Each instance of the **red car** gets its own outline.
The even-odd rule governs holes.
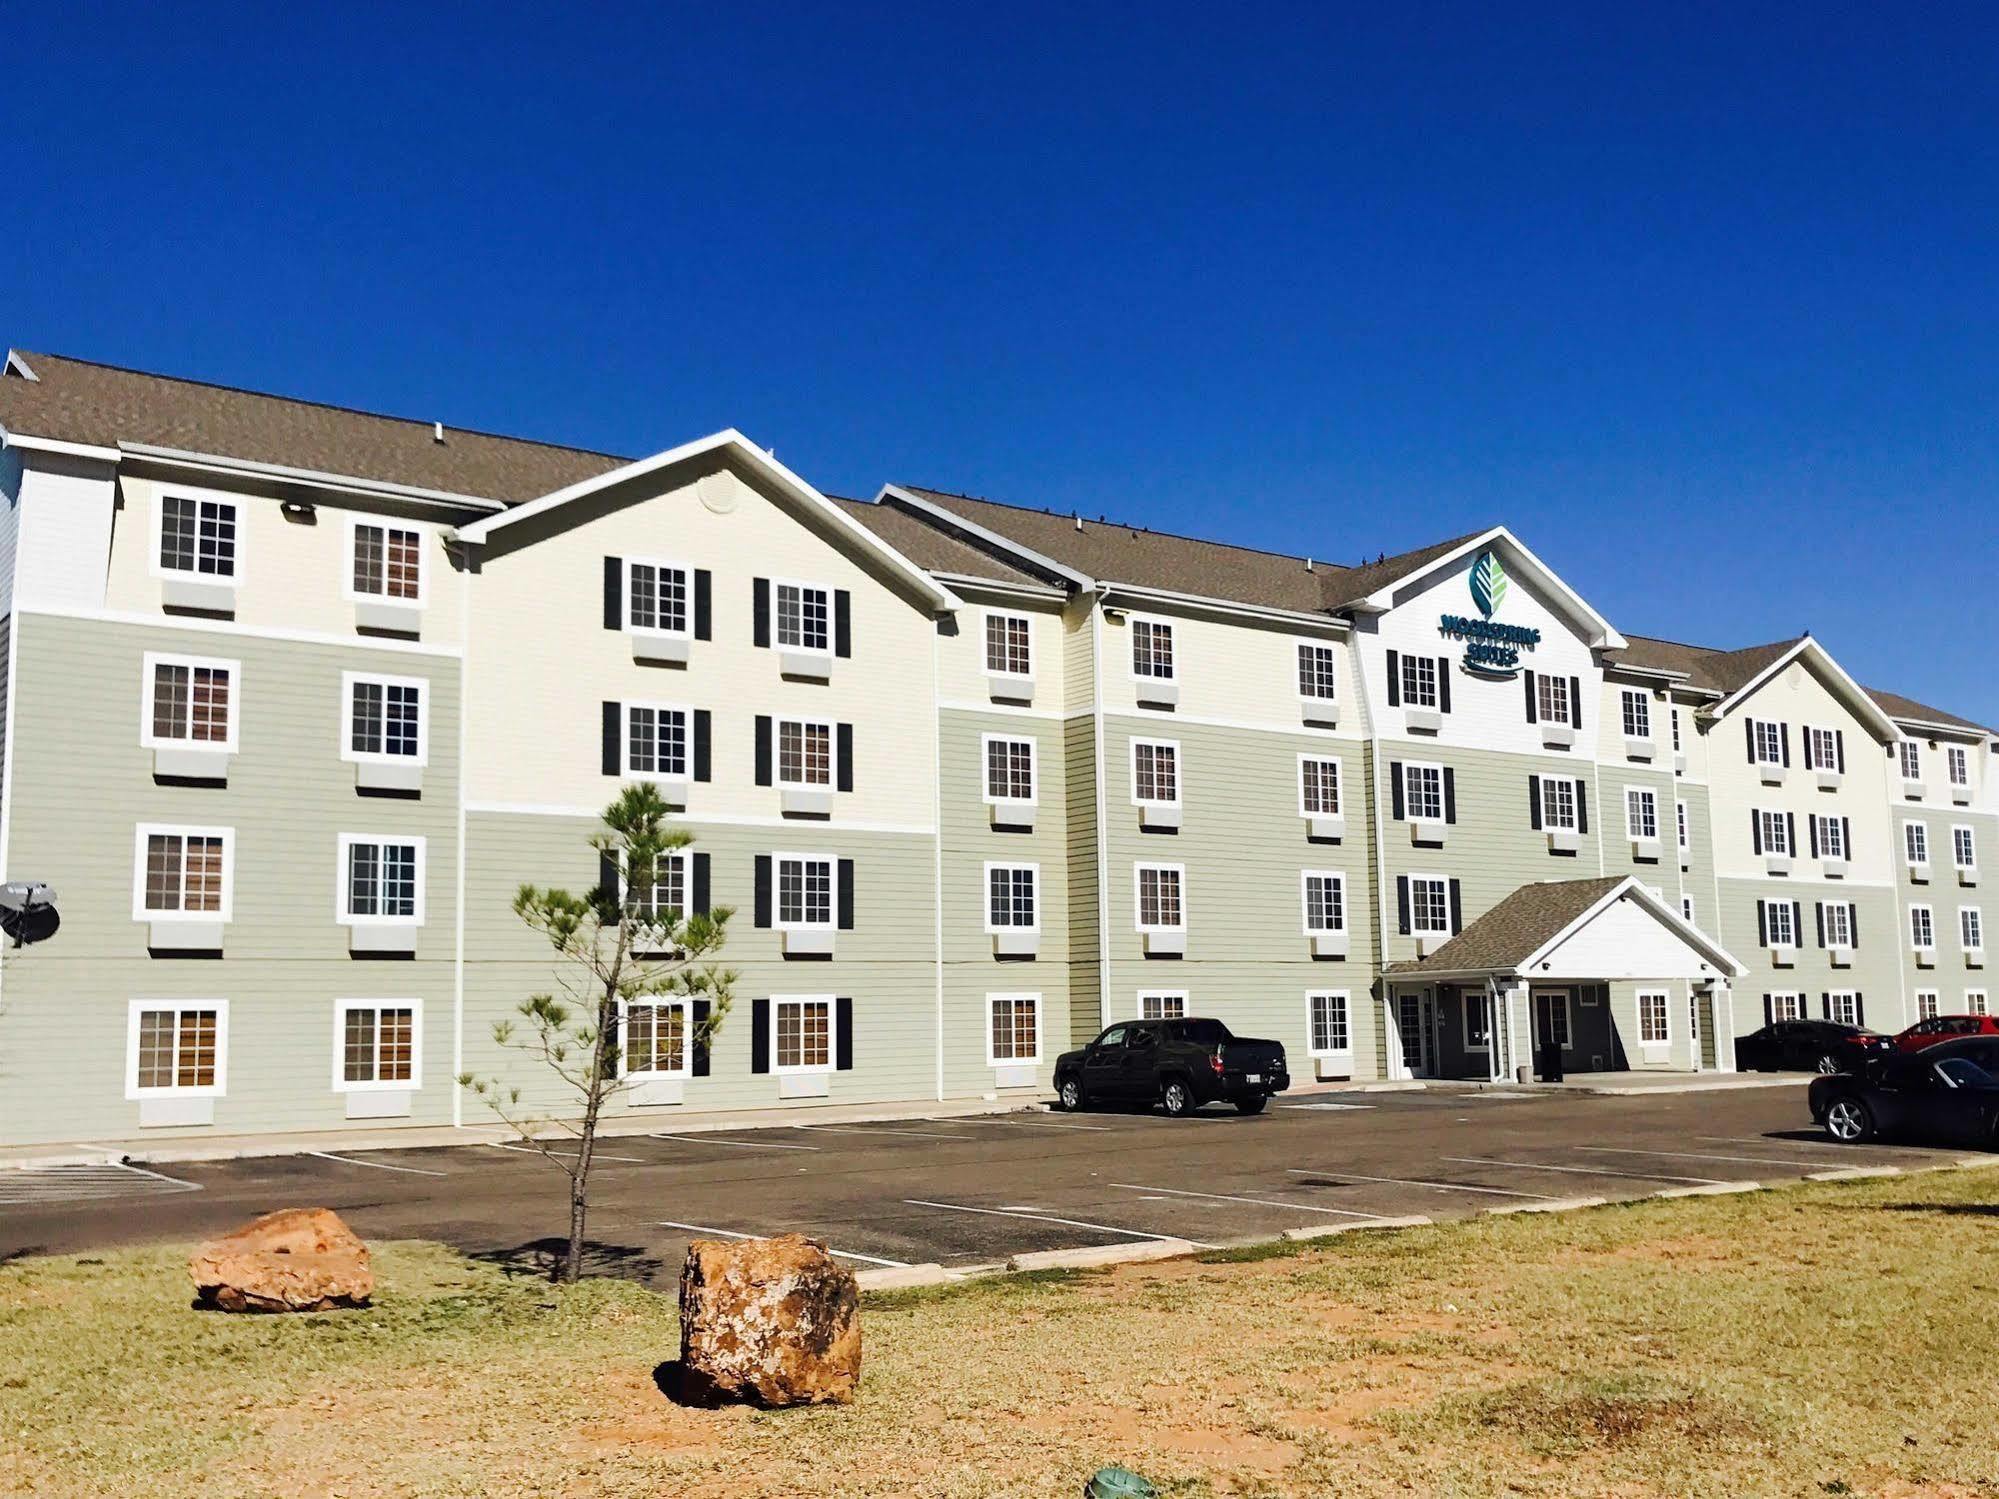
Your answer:
[[[1933,1016],[1918,1022],[1892,1038],[1892,1044],[1899,1052],[1912,1053],[1940,1043],[1965,1037],[1999,1035],[1999,1016],[1962,1014]]]

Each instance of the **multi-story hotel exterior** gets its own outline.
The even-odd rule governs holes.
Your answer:
[[[728,905],[737,1004],[705,1049],[670,1007],[626,1017],[627,1108],[670,1112],[1037,1094],[1057,1052],[1124,1016],[1199,1012],[1285,1043],[1299,1077],[1523,1076],[1540,1067],[1720,1069],[1766,1016],[1829,1015],[1882,1028],[1987,1005],[1979,858],[1996,840],[1992,731],[1852,680],[1810,636],[1729,652],[1623,635],[1504,527],[1352,567],[890,484],[871,503],[829,499],[733,431],[634,461],[41,356],[11,353],[0,382],[0,630],[5,630],[0,877],[55,887],[61,930],[0,957],[0,1143],[487,1121],[455,1078],[466,1071],[543,1084],[490,1030],[550,977],[547,950],[509,911],[520,881],[593,886],[595,814],[627,780],[655,780],[698,841],[655,898],[688,909]]]

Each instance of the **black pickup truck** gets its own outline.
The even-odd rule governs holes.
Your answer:
[[[1130,1021],[1110,1026],[1084,1048],[1060,1055],[1055,1063],[1054,1082],[1059,1108],[1073,1111],[1096,1103],[1157,1104],[1175,1118],[1216,1099],[1227,1099],[1243,1114],[1261,1113],[1271,1095],[1288,1089],[1289,1080],[1284,1048],[1279,1042],[1234,1037],[1221,1021],[1204,1017]]]

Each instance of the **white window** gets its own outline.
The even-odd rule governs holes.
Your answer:
[[[631,630],[663,635],[686,636],[691,632],[690,616],[692,592],[691,573],[684,565],[659,559],[633,558],[625,561],[626,626]]]
[[[1625,794],[1627,829],[1628,836],[1634,840],[1656,841],[1659,835],[1656,793],[1650,789],[1627,787]]]
[[[1967,786],[1969,782],[1968,757],[1965,747],[1958,745],[1946,745],[1945,752],[1948,782],[1953,786]]]
[[[1438,658],[1405,654],[1400,657],[1402,703],[1406,706],[1420,708],[1435,708],[1439,706]]]
[[[1352,1053],[1348,991],[1315,991],[1308,994],[1308,1054],[1315,1057],[1344,1056]]]
[[[1682,918],[1688,925],[1696,925],[1694,902],[1692,897],[1688,895],[1681,895],[1680,906]]]
[[[1683,749],[1681,723],[1681,713],[1677,705],[1670,708],[1671,741],[1674,752],[1678,753]]]
[[[1819,858],[1830,860],[1843,860],[1849,857],[1845,841],[1845,823],[1842,817],[1812,814]]]
[[[1797,935],[1795,921],[1795,908],[1789,900],[1765,900],[1758,903],[1763,907],[1766,945],[1776,948],[1791,948],[1797,946]]]
[[[1827,1019],[1838,1024],[1858,1026],[1859,1022],[1859,997],[1854,991],[1831,991],[1826,996]]]
[[[777,581],[772,587],[773,638],[779,648],[818,653],[831,653],[831,593],[826,587],[811,584]]]
[[[1184,900],[1184,865],[1140,864],[1136,866],[1136,924],[1139,931],[1176,931],[1185,929],[1186,919]]]
[[[141,824],[136,830],[134,919],[153,921],[181,919],[229,921],[232,909],[234,832],[233,828],[204,828]]]
[[[1794,992],[1780,992],[1769,995],[1772,1019],[1777,1021],[1805,1019],[1805,1004],[1803,994]]]
[[[1780,765],[1784,760],[1784,726],[1776,721],[1752,720],[1752,735],[1754,750],[1754,761],[1759,764]]]
[[[1911,821],[1903,823],[1906,859],[1912,865],[1928,865],[1927,827],[1925,823]]]
[[[689,712],[686,708],[660,703],[627,703],[622,704],[625,721],[623,740],[625,751],[624,774],[634,777],[684,780],[689,777]]]
[[[1142,993],[1138,996],[1139,1004],[1139,1018],[1148,1020],[1185,1018],[1187,997],[1185,991],[1155,991]]]
[[[1017,677],[1027,677],[1033,674],[1030,619],[1027,615],[987,610],[985,617],[985,668],[988,673]]]
[[[168,494],[160,499],[157,569],[162,574],[195,577],[216,583],[234,583],[238,576],[238,506],[232,502]]]
[[[689,1002],[682,1000],[652,998],[622,1004],[623,1038],[621,1061],[623,1076],[645,1078],[684,1078],[690,1075],[690,1031]]]
[[[1301,642],[1297,647],[1300,696],[1309,701],[1331,702],[1337,698],[1337,648],[1328,644]]]
[[[1465,991],[1462,996],[1463,1041],[1466,1051],[1486,1051],[1490,1050],[1491,1008],[1489,996],[1481,992]]]
[[[1034,802],[1036,798],[1036,741],[1030,738],[1012,738],[986,734],[983,738],[985,762],[985,801],[990,802]]]
[[[1975,1015],[1985,1015],[1989,1013],[1988,1006],[1987,991],[1981,990],[1965,990],[1964,997],[1966,1012]]]
[[[1687,851],[1690,847],[1689,822],[1689,810],[1687,801],[1681,800],[1676,802],[1676,821],[1677,845],[1682,852]]]
[[[1852,904],[1847,902],[1831,902],[1821,904],[1825,946],[1832,948],[1850,948],[1854,946],[1853,933],[1854,929]]]
[[[234,660],[166,655],[149,652],[144,655],[144,700],[141,742],[147,748],[198,748],[233,751],[237,748],[236,686],[240,677],[240,663]]]
[[[1971,953],[1981,952],[1983,947],[1982,932],[1982,909],[1974,906],[1966,906],[1959,909],[1961,945],[1964,951]]]
[[[427,763],[427,716],[423,708],[428,684],[422,679],[344,672],[342,678],[347,725],[342,758],[347,759],[422,765]]]
[[[1974,831],[1970,826],[1953,826],[1952,833],[1953,855],[1955,867],[1961,869],[1973,869],[1977,868]]]
[[[1330,871],[1305,871],[1302,876],[1303,888],[1304,930],[1307,935],[1342,932],[1346,929],[1346,911],[1343,873]]]
[[[170,1094],[195,1097],[223,1095],[226,1084],[228,1003],[221,1000],[133,1000],[128,1011],[127,1098],[136,1100]]]
[[[774,725],[776,782],[780,788],[832,788],[836,780],[837,737],[834,725],[829,721],[788,718],[777,718]]]
[[[1641,1045],[1661,1045],[1670,1042],[1669,996],[1665,991],[1647,990],[1638,992],[1637,999]]]
[[[780,853],[775,856],[776,892],[776,925],[781,928],[831,928],[835,922],[835,861],[830,857]]]
[[[1912,947],[1921,950],[1934,948],[1934,929],[1931,908],[1926,905],[1912,905],[1909,909],[1909,918]]]
[[[1916,741],[1905,739],[1898,743],[1898,752],[1902,776],[1907,780],[1916,781],[1921,779],[1920,745]]]
[[[336,1092],[415,1088],[421,1076],[421,1002],[414,999],[343,999],[336,1002],[333,1087]]]
[[[832,1037],[834,1001],[831,997],[774,998],[772,1003],[773,1055],[777,1074],[833,1071]]]
[[[1579,825],[1578,816],[1579,782],[1572,778],[1543,776],[1539,782],[1543,827],[1549,829],[1577,831]]]
[[[989,1050],[988,1061],[991,1066],[1037,1064],[1041,1061],[1040,1042],[1040,995],[1036,993],[992,994],[987,996]]]
[[[1437,934],[1450,932],[1449,882],[1443,878],[1412,875],[1409,880],[1411,931],[1418,934]]]
[[[1336,757],[1300,756],[1300,809],[1304,816],[1342,816],[1340,762]]]
[[[1790,823],[1785,813],[1781,811],[1760,810],[1757,814],[1761,829],[1763,853],[1787,856],[1793,853],[1790,843]]]
[[[1410,821],[1440,823],[1444,821],[1443,769],[1439,766],[1424,764],[1405,764],[1403,768],[1405,809],[1406,818]]]
[[[1840,768],[1837,736],[1833,730],[1819,727],[1807,726],[1804,731],[1804,744],[1807,767],[1814,770],[1837,772]]]
[[[1642,690],[1625,688],[1620,691],[1621,717],[1624,736],[1631,739],[1646,740],[1651,739],[1650,700],[1648,694]]]
[[[341,834],[339,839],[341,879],[337,919],[346,925],[359,921],[419,925],[424,921],[424,883],[425,839],[368,834]]]
[[[689,883],[692,855],[687,849],[662,852],[653,864],[650,883],[632,883],[629,870],[624,873],[623,899],[637,922],[667,925],[676,915],[683,916],[690,911]]]
[[[985,867],[987,887],[986,931],[1038,931],[1038,864],[1023,865],[988,863]]]
[[[348,593],[350,598],[420,605],[423,600],[423,532],[414,526],[384,522],[364,522],[357,519],[351,522],[350,543],[352,566]]]
[[[1143,805],[1179,805],[1181,794],[1178,767],[1179,746],[1177,742],[1133,739],[1132,744],[1132,796],[1134,802]]]
[[[1540,721],[1561,724],[1572,724],[1572,705],[1568,678],[1549,674],[1539,674],[1536,679],[1537,712]]]
[[[1914,996],[1916,1013],[1918,1020],[1934,1019],[1939,1012],[1939,993],[1934,990],[1916,990]]]
[[[1173,680],[1176,675],[1173,625],[1159,620],[1136,618],[1131,622],[1134,676],[1142,679]]]

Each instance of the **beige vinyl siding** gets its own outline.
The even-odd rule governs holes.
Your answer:
[[[5,999],[0,1014],[0,1138],[12,1143],[128,1136],[138,1133],[138,1106],[125,1098],[127,1013],[133,998],[223,999],[229,1003],[227,1092],[215,1102],[213,1133],[344,1127],[345,1099],[332,1090],[333,1004],[342,997],[422,1000],[423,1070],[409,1122],[449,1123],[458,707],[458,662],[447,658],[285,642],[234,634],[35,616],[20,635],[8,877],[45,880],[58,891],[64,924],[50,942],[6,953]],[[135,827],[149,822],[235,829],[233,910],[220,959],[148,956],[146,924],[133,920]],[[142,662],[149,649],[240,660],[240,746],[225,787],[155,784],[150,751],[140,747]],[[347,929],[334,920],[341,832],[409,834],[426,838],[426,921],[411,960],[350,958]],[[429,681],[429,760],[419,800],[357,795],[353,765],[340,759],[343,670],[379,670]]]
[[[1906,907],[1897,905],[1891,890],[1847,882],[1720,879],[1722,912],[1721,941],[1749,970],[1733,982],[1736,1035],[1746,1034],[1764,1025],[1762,995],[1771,991],[1804,992],[1811,1017],[1821,1015],[1820,995],[1829,990],[1859,990],[1863,996],[1867,1025],[1891,1033],[1914,1020],[1911,996],[1917,987],[1941,987],[1949,994],[1949,984],[1931,984],[1913,965],[1908,949]],[[1797,900],[1801,908],[1800,940],[1794,966],[1773,966],[1768,949],[1758,945],[1757,900]],[[1854,904],[1858,941],[1851,968],[1833,968],[1828,953],[1817,945],[1815,903],[1821,900],[1846,900]],[[1949,913],[1954,931],[1954,905]]]
[[[941,703],[959,707],[982,706],[992,701],[991,684],[986,670],[987,616],[993,614],[1023,616],[1029,621],[1030,658],[1033,670],[1032,696],[1027,705],[1039,712],[1060,714],[1066,701],[1067,641],[1060,598],[1026,598],[964,586],[957,589],[965,605],[939,628],[939,695]],[[1010,697],[1003,701],[1010,705],[1017,701]]]
[[[1065,719],[1061,725],[1065,781],[1065,836],[1064,851],[1069,939],[1069,1042],[1076,1046],[1094,1037],[1108,1020],[1102,994],[1100,895],[1102,882],[1098,850],[1097,720],[1085,713]]]

